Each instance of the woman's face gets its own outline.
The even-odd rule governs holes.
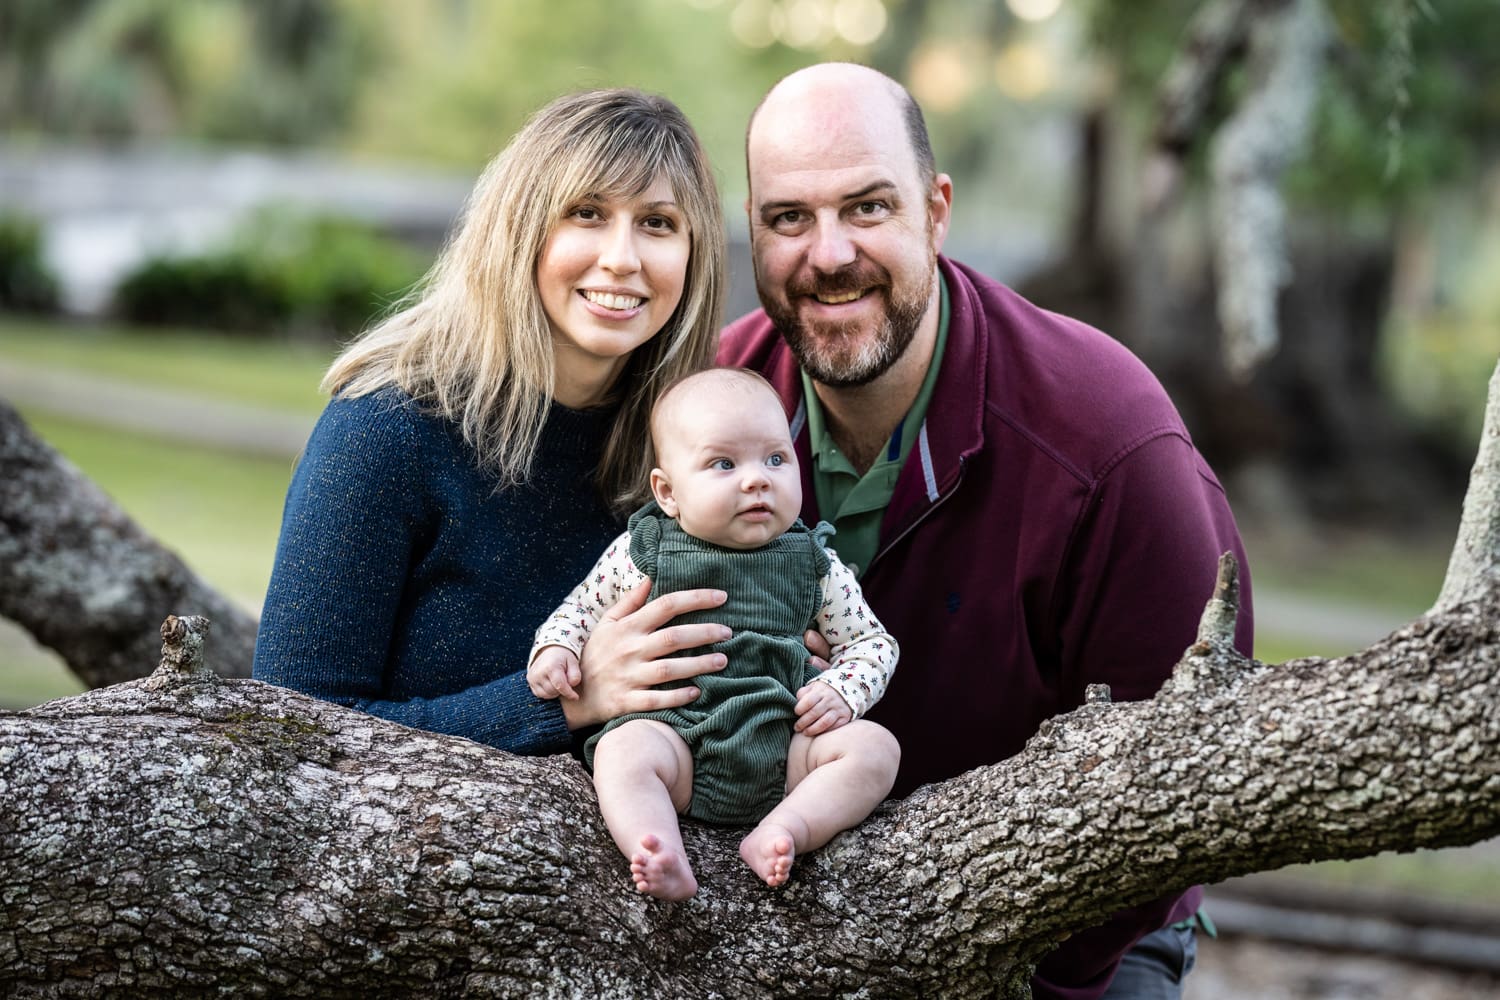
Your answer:
[[[586,199],[571,207],[545,242],[535,273],[541,301],[551,326],[556,356],[558,402],[575,408],[599,402],[609,390],[631,352],[660,331],[676,309],[683,293],[691,247],[689,224],[668,182],[660,177],[639,195],[627,198]]]

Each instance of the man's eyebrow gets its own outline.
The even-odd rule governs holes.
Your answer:
[[[895,192],[899,190],[894,181],[882,179],[873,182],[862,189],[846,194],[842,200],[847,201],[855,201],[876,193],[888,191]]]
[[[879,179],[859,189],[845,193],[839,197],[839,201],[844,202],[856,201],[868,197],[873,194],[887,192],[898,193],[899,189],[895,182],[887,179]],[[777,214],[782,211],[803,207],[805,201],[798,199],[786,199],[766,202],[758,206],[758,213],[764,218]]]

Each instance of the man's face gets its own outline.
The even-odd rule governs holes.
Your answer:
[[[751,196],[748,205],[757,288],[763,307],[806,371],[817,381],[836,388],[867,384],[885,372],[903,354],[935,300],[936,257],[947,222],[947,200],[937,184],[924,186],[896,102],[874,95],[853,101],[767,103],[756,120],[748,148]]]

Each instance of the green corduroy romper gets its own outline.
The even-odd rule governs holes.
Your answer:
[[[703,821],[731,825],[754,824],[784,797],[787,753],[795,717],[796,690],[819,674],[809,663],[803,637],[822,604],[822,580],[830,570],[824,546],[834,529],[824,521],[810,531],[799,518],[782,536],[753,551],[724,548],[688,535],[652,501],[630,517],[630,556],[636,567],[652,579],[652,599],[680,590],[715,587],[729,594],[724,606],[678,616],[672,624],[708,622],[725,624],[734,632],[730,639],[683,655],[714,651],[728,657],[724,670],[660,686],[698,685],[702,692],[693,702],[680,708],[628,715],[612,720],[585,744],[585,759],[591,768],[600,736],[627,721],[650,718],[670,725],[687,743],[694,762],[693,789],[687,815]]]

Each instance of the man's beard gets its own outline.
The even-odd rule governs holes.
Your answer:
[[[930,303],[935,259],[918,286],[903,292],[895,287],[888,271],[861,258],[837,272],[787,284],[785,302],[774,299],[761,284],[757,274],[757,290],[766,313],[793,352],[802,368],[817,382],[837,389],[867,385],[890,369],[910,345]],[[874,333],[861,337],[862,322],[803,323],[794,304],[800,297],[811,295],[833,296],[866,289],[866,294],[884,294],[887,300],[883,317]]]

